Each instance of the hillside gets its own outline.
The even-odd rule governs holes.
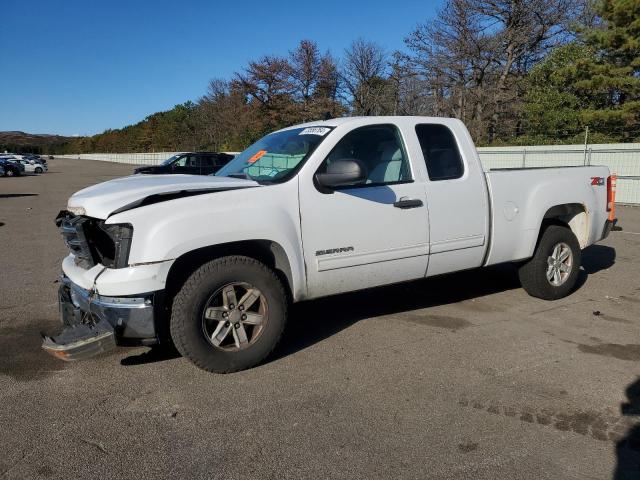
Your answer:
[[[15,153],[27,152],[40,153],[45,153],[51,150],[69,143],[74,137],[69,137],[57,135],[45,134],[35,134],[18,131],[0,131],[0,151],[7,151]]]

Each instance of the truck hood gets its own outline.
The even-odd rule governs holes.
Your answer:
[[[184,175],[134,175],[104,182],[84,189],[77,192],[68,200],[67,209],[74,214],[83,215],[101,219],[105,219],[112,214],[146,205],[188,196],[241,188],[258,187],[258,183],[250,180],[227,177]]]

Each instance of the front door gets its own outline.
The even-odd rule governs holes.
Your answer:
[[[300,186],[301,225],[309,296],[316,297],[424,277],[428,261],[428,219],[424,184],[416,181],[399,131],[394,125],[375,125],[355,129],[344,136],[336,145],[320,167],[319,172],[333,161],[346,158],[359,160],[364,166],[367,177],[365,184],[338,189],[332,193],[322,192],[313,185]]]
[[[196,175],[200,174],[200,169],[198,157],[195,155],[190,154],[186,154],[173,163],[172,168],[172,173],[181,174],[189,174]]]

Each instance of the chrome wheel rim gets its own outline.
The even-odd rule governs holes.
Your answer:
[[[559,286],[565,283],[571,273],[573,265],[573,255],[570,247],[566,243],[563,242],[556,244],[547,260],[548,265],[546,273],[547,280],[554,286]]]
[[[268,320],[268,304],[265,296],[253,285],[243,282],[234,282],[219,288],[208,300],[205,305],[202,316],[202,326],[204,335],[214,348],[226,351],[236,351],[244,349],[255,343],[263,331]]]

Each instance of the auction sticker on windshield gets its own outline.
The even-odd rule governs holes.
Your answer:
[[[300,132],[299,135],[316,135],[323,136],[331,130],[330,128],[324,127],[307,127]]]
[[[267,153],[267,151],[265,150],[260,150],[250,158],[247,162],[248,163],[254,163]]]

